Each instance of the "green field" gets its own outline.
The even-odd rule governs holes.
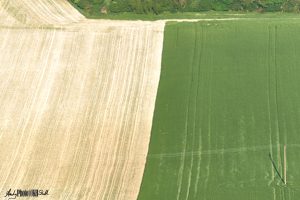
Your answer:
[[[156,103],[149,150],[145,172],[138,200],[296,200],[300,199],[300,35],[300,20],[257,20],[253,19],[237,21],[185,23],[170,23],[166,26],[164,44],[161,78]],[[280,180],[283,175],[283,146],[287,144],[287,186]],[[274,169],[270,154],[278,171]]]

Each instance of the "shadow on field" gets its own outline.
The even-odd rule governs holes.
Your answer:
[[[275,163],[271,155],[271,153],[269,153],[269,157],[276,172],[279,177],[284,184],[284,180],[282,176],[281,177],[279,170],[278,172],[278,168],[277,168]]]

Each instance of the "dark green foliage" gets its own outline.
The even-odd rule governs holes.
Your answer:
[[[129,1],[119,0],[116,0],[112,1],[109,8],[110,8],[109,10],[114,13],[125,12],[130,12],[132,11],[131,8]]]
[[[84,12],[90,15],[97,15],[101,14],[101,10],[104,6],[110,13],[117,13],[130,12],[142,14],[143,13],[149,13],[158,14],[164,12],[193,12],[208,11],[212,10],[217,11],[226,11],[230,10],[235,11],[251,11],[268,12],[279,11],[294,12],[298,12],[300,7],[300,0],[69,0],[74,4],[80,9]]]

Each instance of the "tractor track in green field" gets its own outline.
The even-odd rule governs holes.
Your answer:
[[[189,152],[168,153],[154,154],[148,154],[148,157],[152,159],[163,158],[173,158],[184,156],[198,156],[203,155],[224,154],[237,153],[249,151],[260,151],[270,149],[274,149],[278,148],[278,145],[276,144],[274,145],[265,145],[249,147],[231,148],[225,149],[205,150]],[[288,144],[289,148],[300,148],[300,144]],[[283,145],[279,145],[282,147],[283,147]],[[266,157],[268,156],[267,154]]]

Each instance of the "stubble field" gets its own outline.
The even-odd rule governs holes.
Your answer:
[[[158,22],[123,22],[87,20],[64,0],[14,0],[0,1],[0,138],[0,194],[2,199],[10,188],[27,190],[34,189],[49,190],[49,195],[39,198],[56,200],[61,199],[136,199],[139,189],[144,168],[150,135],[155,98],[159,81],[164,23]]]

